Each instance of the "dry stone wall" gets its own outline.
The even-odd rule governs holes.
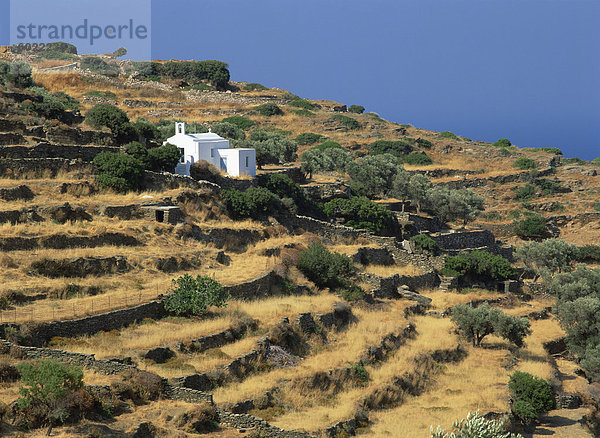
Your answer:
[[[0,177],[18,179],[55,178],[59,173],[66,172],[78,172],[84,174],[90,174],[94,171],[91,163],[80,160],[72,160],[61,158],[24,158],[18,159],[4,158],[0,158]]]

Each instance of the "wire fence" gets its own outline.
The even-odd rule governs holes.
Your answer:
[[[9,309],[0,310],[0,324],[5,323],[44,322],[59,320],[66,320],[82,318],[90,316],[127,308],[146,303],[156,299],[160,292],[152,290],[140,290],[115,296],[108,295],[104,296],[100,295],[78,299],[54,300],[47,300],[26,306],[19,307],[15,306]]]

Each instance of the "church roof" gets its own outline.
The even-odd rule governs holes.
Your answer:
[[[224,139],[224,138],[215,133],[209,132],[210,133],[190,134],[184,134],[186,135],[200,141],[225,140]]]

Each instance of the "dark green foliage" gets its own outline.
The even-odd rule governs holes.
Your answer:
[[[68,54],[72,54],[76,55],[78,53],[75,45],[69,43],[63,42],[52,42],[54,43],[49,43],[44,46],[44,51],[54,51],[63,53]]]
[[[223,190],[222,195],[227,204],[228,209],[235,218],[260,218],[277,213],[281,207],[281,201],[277,196],[267,189],[263,187],[251,187],[244,191],[230,188]]]
[[[23,362],[16,366],[21,376],[21,381],[23,385],[19,390],[21,396],[17,402],[18,406],[22,408],[30,406],[33,403],[39,402],[46,403],[58,400],[66,395],[68,391],[80,390],[83,386],[83,373],[80,367],[63,365],[62,363],[52,360],[40,360],[34,363]]]
[[[299,98],[296,98],[287,103],[289,104],[288,105],[295,107],[300,108],[307,110],[314,110],[318,108],[313,104],[307,100]]]
[[[315,113],[305,109],[299,109],[297,110],[291,110],[290,112],[299,116],[304,117],[314,117],[315,115]]]
[[[8,63],[4,62],[0,62],[0,84],[18,88],[26,88],[32,86],[34,82],[31,75],[32,71],[31,67],[29,64],[22,62]]]
[[[411,165],[422,166],[432,164],[433,160],[427,155],[423,152],[413,152],[403,158],[404,163]]]
[[[207,60],[203,61],[191,61],[159,63],[155,62],[141,63],[137,63],[136,66],[141,76],[145,76],[149,78],[160,76],[172,79],[180,79],[194,85],[200,84],[203,80],[207,80],[218,89],[225,89],[229,83],[230,75],[227,64],[223,62],[214,60]]]
[[[177,146],[168,143],[159,147],[148,149],[148,157],[150,165],[150,170],[161,172],[174,172],[175,168],[181,157],[181,153],[177,147]]]
[[[590,263],[600,263],[600,246],[591,244],[589,245],[585,245],[577,249],[575,255],[577,260],[581,262]]]
[[[139,142],[131,142],[124,146],[126,154],[130,155],[136,158],[143,163],[145,169],[148,170],[150,169],[150,162],[149,158],[148,149]]]
[[[323,171],[335,171],[343,173],[352,161],[352,157],[347,151],[340,147],[333,146],[321,148],[320,145],[303,152],[301,158],[302,162],[301,166],[302,170],[308,177],[312,177],[312,173],[317,173]],[[329,143],[340,146],[335,142],[326,142],[322,144]]]
[[[297,136],[295,140],[298,144],[299,145],[312,145],[320,141],[325,137],[321,135],[313,133],[302,133]]]
[[[545,178],[538,178],[534,180],[535,185],[541,188],[543,196],[547,196],[561,191],[562,187],[559,182],[550,180]]]
[[[313,147],[313,149],[317,149],[318,150],[323,151],[327,149],[334,148],[343,149],[341,145],[338,142],[329,140],[321,143]]]
[[[512,394],[511,401],[511,406],[513,414],[525,424],[530,424],[536,422],[540,415],[551,410],[555,407],[555,401],[553,391],[550,383],[545,380],[524,372],[516,371],[510,377],[508,387]]]
[[[284,113],[279,106],[273,103],[267,103],[254,107],[254,111],[263,116],[268,117],[272,116],[283,115]]]
[[[106,62],[100,58],[92,56],[82,58],[80,61],[80,69],[88,70],[108,76],[118,76],[119,70],[117,66],[110,64]]]
[[[553,147],[537,147],[535,148],[524,148],[524,150],[526,150],[536,152],[543,152],[555,155],[563,156],[562,152],[559,148]]]
[[[351,113],[360,114],[364,113],[365,109],[365,107],[361,105],[351,105],[348,109],[349,112]]]
[[[220,122],[212,125],[212,132],[217,134],[224,138],[231,139],[242,140],[245,138],[245,134],[244,130],[240,129],[236,125],[226,122]]]
[[[593,158],[592,162],[596,163],[600,162],[600,157],[598,157],[594,159]]]
[[[330,120],[336,123],[337,125],[345,127],[349,129],[354,130],[360,129],[360,124],[358,121],[351,117],[339,114],[331,116]]]
[[[354,193],[371,198],[377,195],[383,195],[392,189],[395,178],[399,171],[396,158],[389,154],[383,154],[381,155],[369,155],[360,158],[356,161],[348,164],[347,171],[351,179],[350,185]]]
[[[127,114],[122,110],[110,104],[97,104],[86,113],[86,121],[96,128],[107,127],[115,137],[119,144],[124,144],[132,141],[137,140],[137,133],[130,123]]]
[[[500,139],[493,143],[493,146],[497,147],[508,148],[512,146],[512,145],[511,141],[505,138],[504,139]]]
[[[297,206],[301,208],[309,208],[311,203],[303,189],[289,177],[283,174],[271,174],[267,176],[262,175],[258,177],[260,186],[265,188],[276,195],[281,199],[286,198],[292,199]]]
[[[115,58],[118,58],[126,55],[127,53],[127,49],[123,47],[120,47],[112,53]]]
[[[149,141],[159,141],[161,136],[160,132],[156,126],[150,122],[142,118],[138,118],[136,122],[131,124],[137,135],[138,139],[141,143],[145,144]]]
[[[342,289],[339,293],[340,297],[347,301],[357,301],[361,300],[365,298],[365,292],[362,288],[355,284],[350,284]]]
[[[523,340],[527,335],[531,333],[529,321],[523,317],[517,317],[503,313],[498,309],[492,308],[487,302],[475,307],[469,304],[461,305],[455,305],[452,309],[452,319],[457,325],[465,337],[472,342],[473,346],[479,346],[484,338],[488,335],[493,333],[505,339],[519,347],[523,346]]]
[[[516,199],[518,199],[522,201],[527,201],[537,197],[537,190],[535,186],[531,184],[527,184],[527,185],[518,188],[514,191]]]
[[[351,261],[347,256],[337,253],[333,253],[329,251],[320,243],[315,243],[310,245],[308,249],[304,251],[300,254],[298,265],[299,270],[310,280],[320,287],[325,287],[334,288],[347,286],[347,279],[354,274],[355,269]]]
[[[175,129],[175,120],[160,119],[155,125],[158,130],[160,135],[158,140],[161,142],[165,141],[176,134]],[[193,133],[204,133],[208,132],[208,127],[201,123],[195,122],[186,123],[186,132]]]
[[[275,164],[291,162],[296,159],[297,143],[278,132],[272,132],[261,130],[254,130],[251,133],[248,141],[240,141],[235,143],[235,147],[243,147],[254,148],[256,151],[256,159],[259,167],[265,164]]]
[[[246,91],[264,91],[269,89],[269,88],[259,83],[248,83],[243,86],[243,90]]]
[[[505,148],[501,148],[497,151],[499,152],[501,156],[509,156],[513,153],[512,152]]]
[[[534,160],[527,158],[523,157],[519,157],[513,164],[513,167],[523,170],[533,169],[537,168],[537,162]]]
[[[563,158],[561,159],[561,163],[564,165],[584,165],[588,162],[577,157],[573,157],[575,158]]]
[[[245,131],[252,127],[256,125],[256,122],[252,120],[242,116],[232,116],[225,118],[221,121],[223,122],[235,125],[238,128]]]
[[[226,301],[230,298],[219,282],[207,276],[203,276],[199,275],[195,278],[188,274],[186,274],[176,279],[172,279],[172,287],[170,293],[164,301],[164,306],[166,310],[177,315],[195,315],[204,313],[209,306],[222,307],[226,306]]]
[[[523,239],[538,239],[544,237],[548,232],[547,227],[546,220],[543,216],[536,214],[529,214],[526,218],[520,221],[515,224],[515,231],[517,235]]]
[[[393,155],[397,157],[403,157],[411,153],[413,149],[411,142],[404,140],[391,141],[385,140],[379,140],[369,145],[369,150],[370,148],[372,154],[389,154]]]
[[[489,253],[490,252],[477,250],[469,253],[454,256],[450,256],[445,259],[445,264],[442,273],[447,276],[462,278],[469,277],[473,279],[484,281],[500,281],[515,278],[516,272],[511,266],[510,262],[502,256]]]
[[[84,96],[93,97],[98,97],[104,99],[117,99],[117,95],[112,92],[108,91],[104,91],[92,90],[85,93]]]
[[[128,190],[138,188],[143,176],[144,168],[144,164],[136,158],[130,155],[120,153],[102,152],[95,157],[93,161],[96,171],[98,184],[102,187],[107,188],[111,188],[118,192],[124,192]]]
[[[415,141],[416,145],[421,148],[427,149],[431,149],[431,148],[433,145],[434,144],[430,141],[424,139],[418,138]]]
[[[424,251],[429,252],[433,254],[437,254],[439,248],[436,242],[429,236],[425,234],[420,234],[410,237],[409,241],[413,242],[417,251],[424,252]]]
[[[67,116],[66,111],[71,110],[75,110],[79,108],[79,101],[76,99],[63,92],[50,93],[42,87],[30,87],[29,90],[34,92],[43,98],[42,102],[33,102],[25,106],[41,116],[50,119],[64,120]]]
[[[458,140],[458,137],[453,133],[448,131],[444,131],[439,133],[439,137],[445,139],[449,139]]]
[[[327,216],[331,218],[335,218],[339,217],[345,219],[345,225],[355,228],[368,230],[372,232],[377,233],[391,229],[394,225],[393,214],[385,207],[377,204],[364,197],[352,197],[348,199],[336,198],[324,204],[324,211]]]
[[[443,221],[448,221],[461,220],[464,226],[469,222],[475,220],[484,209],[484,198],[478,195],[470,189],[451,189],[441,186],[434,186],[426,192],[426,197],[425,201],[430,210]]]

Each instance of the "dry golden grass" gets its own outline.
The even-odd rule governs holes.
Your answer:
[[[418,267],[414,265],[367,265],[362,268],[364,272],[382,277],[389,277],[395,275],[395,274],[409,276],[413,276],[420,275],[424,273],[424,271]]]
[[[403,346],[385,362],[378,367],[366,366],[370,379],[365,387],[353,388],[336,395],[333,400],[329,399],[324,403],[314,396],[307,401],[305,395],[293,393],[290,397],[294,403],[295,409],[273,420],[272,423],[280,427],[292,429],[300,429],[312,431],[327,427],[336,422],[349,418],[353,413],[357,402],[367,394],[385,384],[395,377],[399,376],[413,369],[415,358],[430,351],[456,347],[458,341],[453,332],[455,326],[447,319],[436,319],[428,317],[419,317],[415,318],[418,335],[415,339],[409,341]]]
[[[481,299],[481,298],[492,299],[497,298],[502,296],[502,294],[485,290],[480,290],[473,292],[466,293],[446,292],[439,289],[435,289],[433,290],[429,290],[421,291],[422,294],[432,299],[432,306],[435,310],[442,311],[457,304],[464,304],[472,300]]]

